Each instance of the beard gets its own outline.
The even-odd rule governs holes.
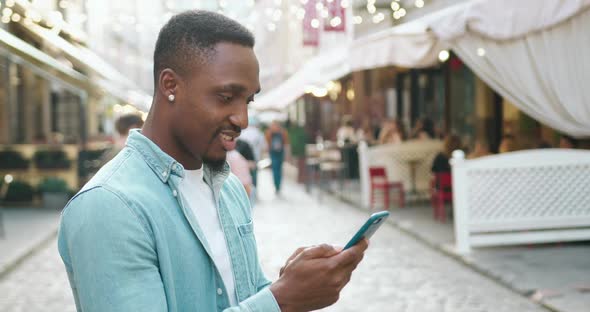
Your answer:
[[[203,163],[210,168],[210,170],[214,173],[220,173],[223,171],[226,161],[226,157],[213,159],[205,157],[204,159],[203,157]]]

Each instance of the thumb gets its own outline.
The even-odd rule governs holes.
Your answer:
[[[333,246],[328,244],[322,244],[320,245],[314,246],[307,248],[301,253],[301,257],[308,259],[321,258],[331,257],[332,256],[339,253],[340,251]]]

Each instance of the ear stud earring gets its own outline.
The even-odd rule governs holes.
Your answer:
[[[171,95],[168,95],[168,99],[171,103],[172,102],[175,100],[175,96],[173,94],[169,94]]]

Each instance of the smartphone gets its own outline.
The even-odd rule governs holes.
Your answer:
[[[370,239],[370,238],[376,231],[384,221],[390,214],[388,211],[383,211],[372,214],[365,223],[345,246],[344,249],[345,250],[351,247],[357,243],[364,238]]]

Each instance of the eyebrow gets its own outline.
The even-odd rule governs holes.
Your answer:
[[[243,93],[247,90],[246,89],[243,85],[232,83],[230,84],[224,85],[219,88],[219,90],[225,92],[239,93]],[[253,94],[258,94],[261,90],[259,87],[255,93]]]

